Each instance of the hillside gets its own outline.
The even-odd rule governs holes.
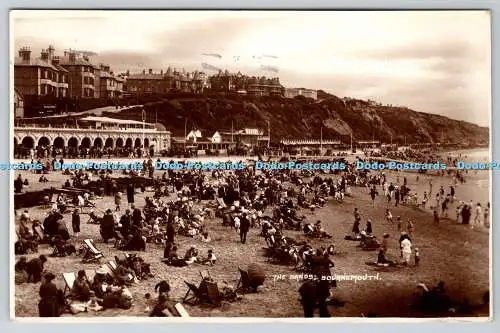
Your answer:
[[[188,130],[197,128],[209,131],[222,130],[230,130],[232,121],[236,130],[245,127],[259,127],[266,130],[268,120],[271,127],[271,139],[275,142],[285,138],[320,138],[320,127],[323,127],[323,139],[338,139],[349,142],[351,131],[354,139],[363,140],[375,139],[387,142],[399,143],[417,143],[444,142],[475,146],[489,144],[489,129],[467,122],[455,120],[442,116],[414,111],[407,108],[374,105],[364,101],[351,99],[344,100],[320,91],[318,102],[304,98],[285,99],[276,97],[256,98],[233,96],[198,96],[171,98],[146,104],[147,122],[160,122],[175,135],[183,135],[186,117]],[[141,113],[134,109],[108,115],[112,117],[141,120]]]

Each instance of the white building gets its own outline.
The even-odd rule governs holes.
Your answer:
[[[317,91],[315,90],[303,88],[286,88],[285,91],[285,98],[293,98],[297,96],[303,96],[307,98],[311,98],[315,100],[317,100]]]

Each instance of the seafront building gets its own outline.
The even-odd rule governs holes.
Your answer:
[[[34,121],[30,121],[24,120],[22,124],[18,123],[14,125],[14,147],[21,147],[24,149],[33,149],[39,147],[47,147],[52,146],[57,149],[70,148],[95,148],[102,149],[109,148],[113,149],[118,148],[139,148],[152,149],[156,153],[170,149],[170,132],[166,130],[164,126],[160,124],[143,123],[138,121],[117,119],[102,117],[89,116],[76,120],[72,126],[66,122],[55,125],[44,125],[38,124]]]

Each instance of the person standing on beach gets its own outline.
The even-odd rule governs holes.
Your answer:
[[[484,217],[483,224],[484,222],[484,227],[489,228],[489,217],[490,203],[488,202],[484,210]]]
[[[477,227],[481,226],[481,220],[483,215],[482,208],[480,203],[477,203],[477,205],[475,209],[475,214],[473,226],[471,227],[473,230],[474,226],[478,226]]]
[[[427,192],[424,192],[422,201],[422,205],[424,209],[426,208],[426,204],[428,200]]]
[[[432,183],[432,179],[430,179],[429,182],[429,195],[432,195],[432,185],[433,187]]]
[[[394,192],[395,203],[395,207],[397,207],[399,205],[400,197],[400,191],[399,186],[396,186]]]
[[[76,209],[73,211],[72,218],[72,228],[74,236],[75,236],[77,239],[80,232],[80,218],[79,211],[80,210]]]
[[[135,190],[134,185],[131,183],[129,183],[126,190],[127,196],[127,201],[129,205],[133,205],[134,204],[134,200]]]
[[[370,194],[372,201],[372,206],[374,206],[375,198],[378,194],[377,190],[376,189],[375,185],[374,184],[370,190]],[[355,213],[356,215],[356,210]],[[357,208],[356,209],[357,211]]]

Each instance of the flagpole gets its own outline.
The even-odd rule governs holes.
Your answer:
[[[142,120],[143,124],[142,139],[142,147],[145,148],[144,140],[145,135],[144,130],[145,132],[145,109],[143,109]]]

